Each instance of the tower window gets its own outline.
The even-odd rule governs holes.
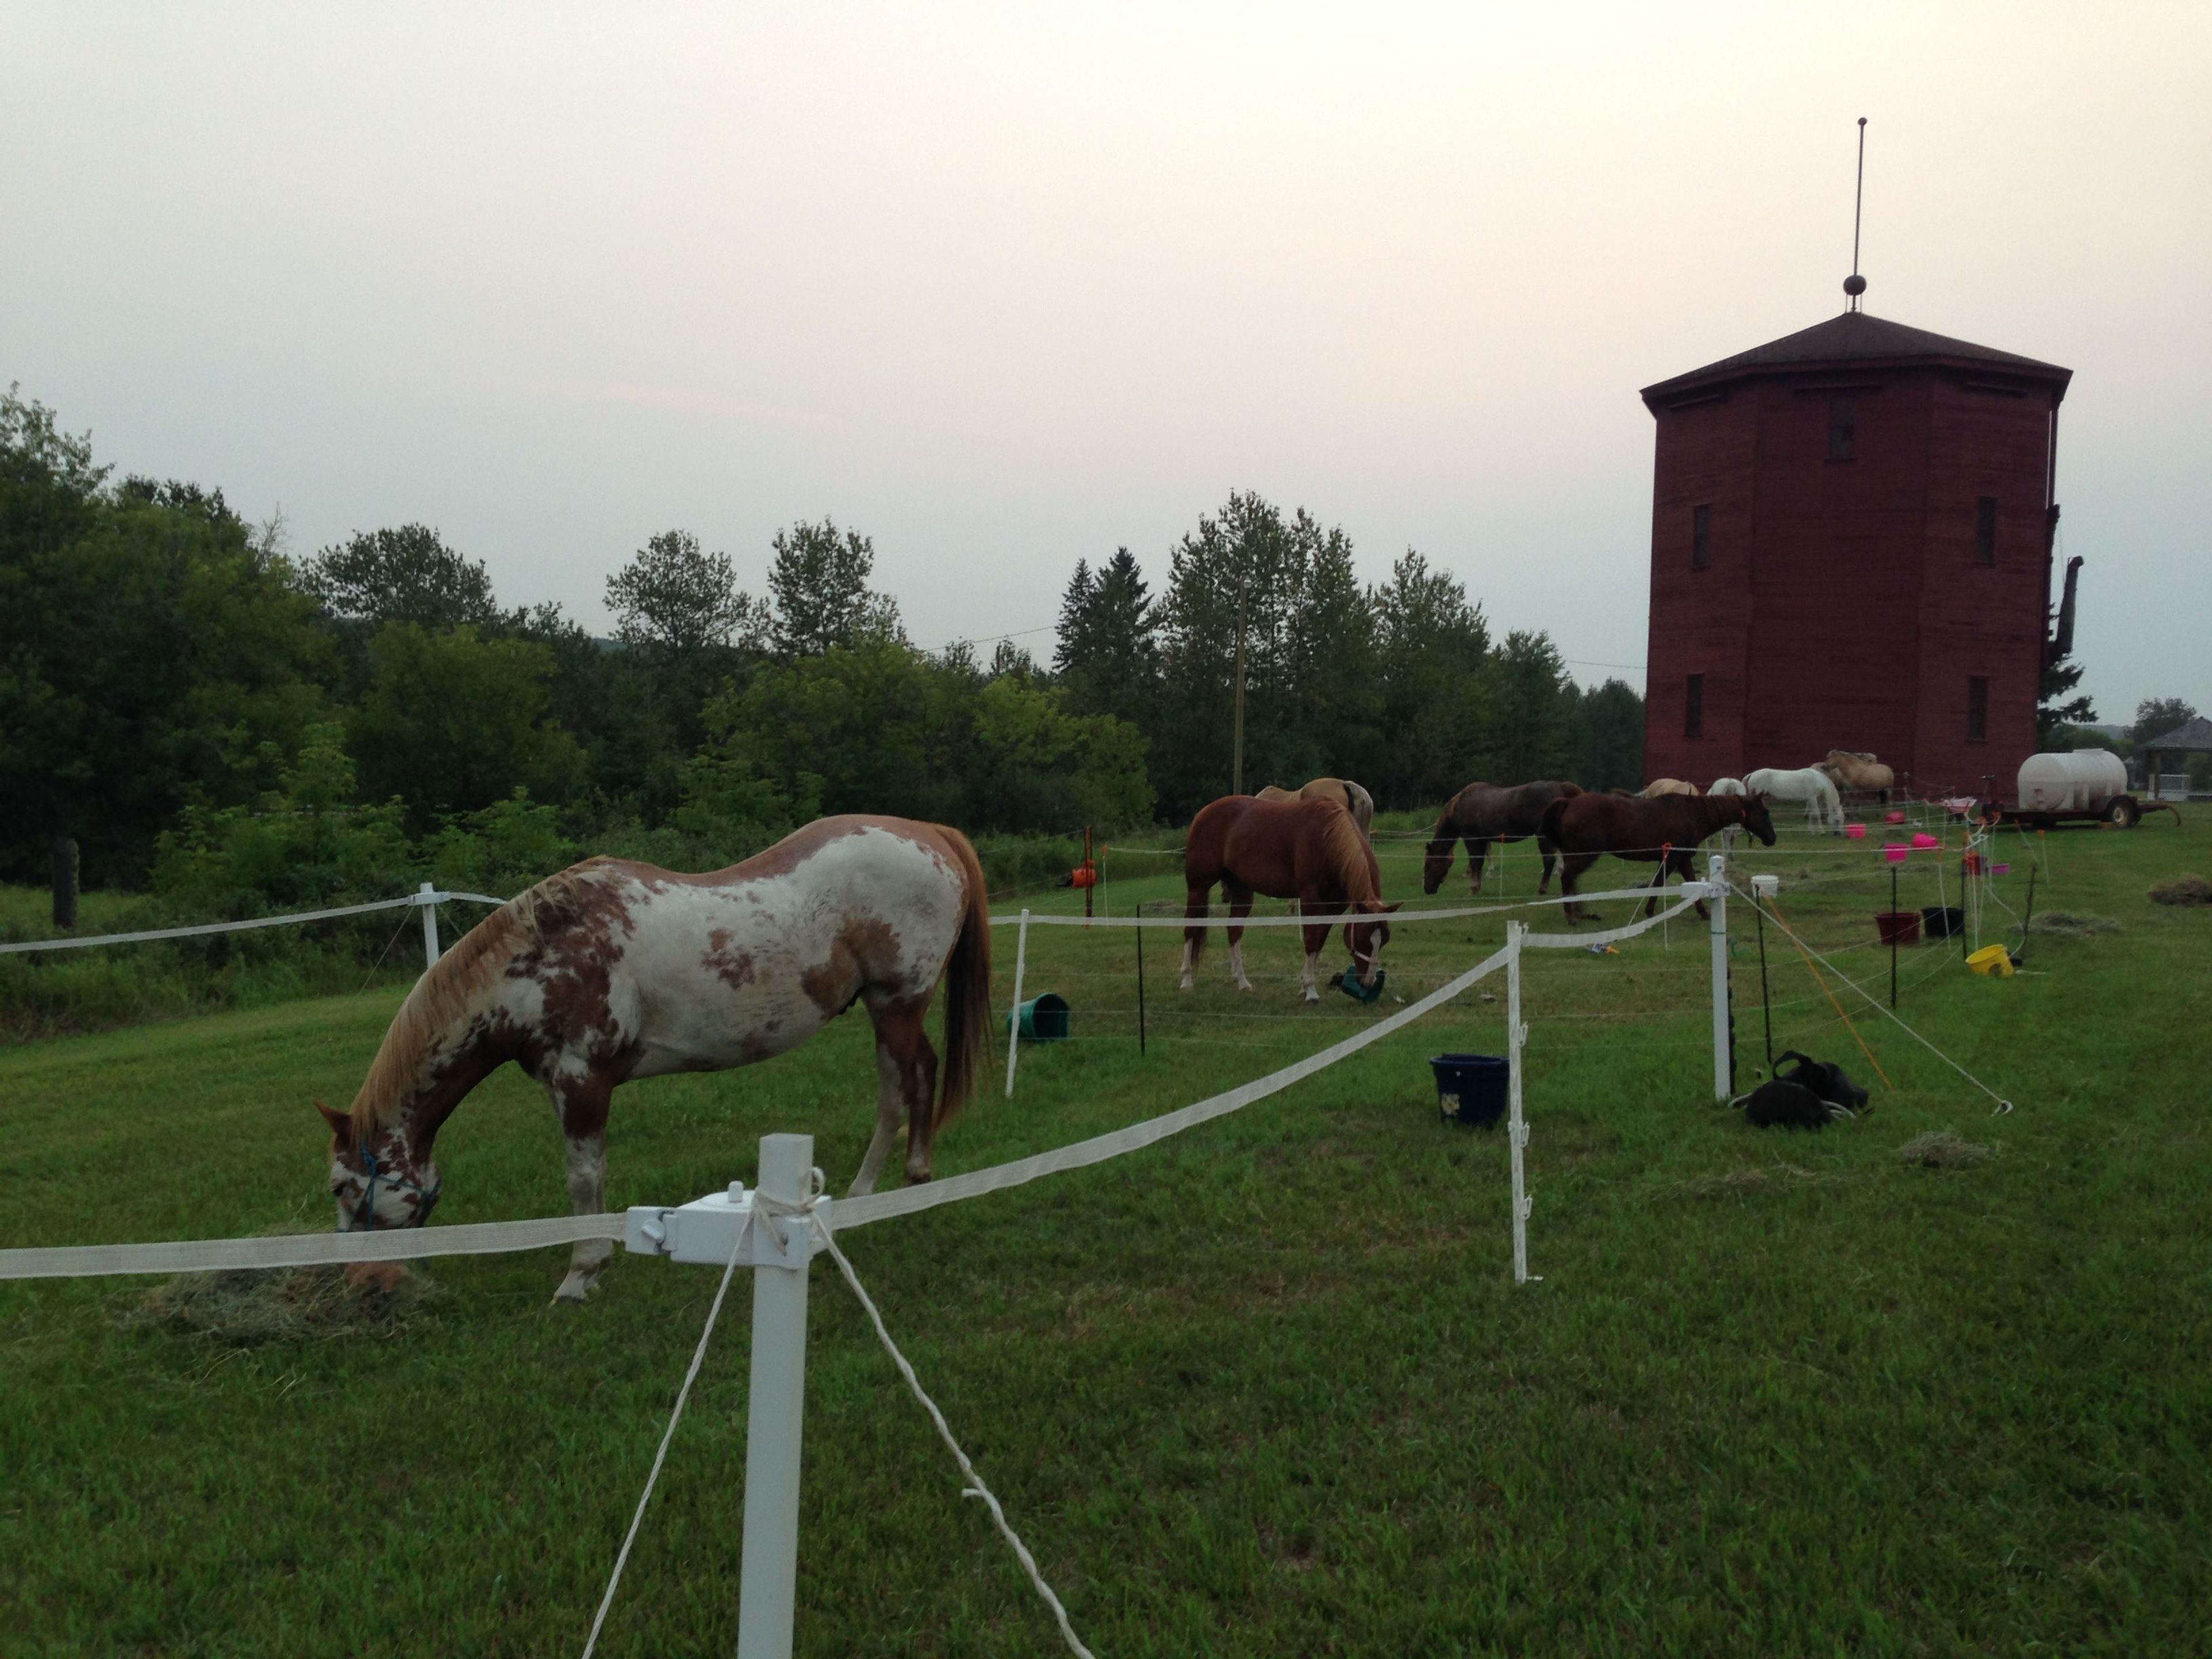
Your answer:
[[[1693,570],[1708,568],[1711,564],[1711,507],[1709,503],[1692,507],[1691,567]]]
[[[1827,457],[1832,460],[1850,460],[1855,457],[1856,422],[1856,399],[1850,393],[1836,393],[1830,396]]]
[[[1989,691],[1990,679],[1984,676],[1969,676],[1968,682],[1966,739],[1970,742],[1984,742],[1987,739]]]
[[[1985,495],[1978,498],[1975,538],[1975,563],[1983,566],[1995,566],[1996,561],[1998,497]]]
[[[1686,738],[1696,739],[1703,737],[1704,676],[1700,673],[1687,676],[1685,710],[1684,734]]]

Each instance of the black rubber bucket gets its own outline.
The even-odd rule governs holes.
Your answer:
[[[1931,939],[1947,939],[1957,936],[1964,928],[1964,910],[1958,907],[1933,906],[1923,908],[1920,913],[1923,936]]]
[[[1468,1054],[1447,1054],[1431,1058],[1437,1091],[1441,1121],[1483,1129],[1494,1127],[1507,1110],[1510,1069],[1506,1057]]]

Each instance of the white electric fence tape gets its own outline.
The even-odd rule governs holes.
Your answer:
[[[623,1239],[626,1218],[618,1212],[447,1226],[149,1243],[63,1246],[0,1250],[0,1279],[202,1272],[387,1261],[529,1249],[599,1238]],[[1502,967],[1511,954],[1510,945],[1441,988],[1357,1034],[1285,1067],[1187,1107],[1094,1138],[980,1170],[838,1202],[837,1225],[848,1229],[1030,1182],[1048,1175],[1097,1164],[1151,1145],[1269,1097],[1404,1028]],[[1680,914],[1711,890],[1705,883],[1685,884],[1680,902],[1654,916],[1599,935],[1522,935],[1522,946],[1553,949],[1588,947],[1648,932]]]
[[[1093,1138],[999,1165],[886,1192],[839,1200],[836,1223],[840,1231],[1024,1184],[1051,1174],[1094,1164],[1152,1145],[1274,1094],[1399,1030],[1503,966],[1511,952],[1508,946],[1419,1001],[1356,1035],[1291,1065],[1194,1104]]]
[[[213,1240],[0,1249],[0,1279],[125,1274],[149,1274],[272,1268],[507,1252],[624,1237],[625,1217],[617,1212],[485,1223]]]
[[[1249,916],[1239,919],[1212,912],[1200,919],[1178,915],[1090,917],[1067,913],[1028,912],[1027,924],[1109,928],[1255,927],[1328,926],[1378,921],[1395,925],[1401,922],[1451,921],[1516,912],[1530,908],[1626,900],[1650,900],[1656,890],[1667,896],[1708,891],[1703,882],[1689,882],[1674,890],[1655,889],[1650,884],[1635,889],[1525,900],[1482,906],[1370,912],[1346,909],[1326,915]],[[992,927],[1021,925],[1021,914],[1005,914],[990,918]],[[1564,941],[1569,944],[1590,942],[1588,937]]]
[[[0,954],[49,951],[241,932],[456,901],[471,902],[501,907],[509,901],[485,895],[457,891],[413,894],[401,898],[269,917],[88,937],[0,943]]]

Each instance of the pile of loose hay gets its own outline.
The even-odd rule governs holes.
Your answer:
[[[2187,873],[2154,885],[2149,890],[2148,896],[2153,902],[2172,906],[2212,905],[2212,883],[2201,874]]]
[[[127,1322],[209,1338],[230,1345],[297,1344],[345,1337],[392,1337],[399,1334],[413,1314],[437,1291],[434,1282],[414,1271],[394,1276],[355,1275],[338,1265],[271,1270],[222,1272],[179,1276],[144,1294]]]
[[[2115,933],[2121,930],[2119,924],[2112,919],[2099,915],[2054,911],[2036,915],[2030,925],[2031,932],[2062,937],[2081,938]]]
[[[1924,1132],[1899,1148],[1899,1158],[1906,1164],[1940,1169],[1971,1168],[1994,1155],[1994,1146],[1969,1142],[1950,1130]]]
[[[1676,1194],[1691,1198],[1741,1197],[1765,1191],[1821,1182],[1825,1178],[1813,1171],[1785,1162],[1771,1166],[1744,1166],[1723,1173],[1701,1175],[1674,1185],[1670,1190]]]

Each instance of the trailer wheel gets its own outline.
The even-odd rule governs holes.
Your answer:
[[[2140,820],[2141,810],[2134,798],[2125,795],[2113,797],[2106,810],[2106,820],[2116,827],[2125,830],[2134,828]]]

